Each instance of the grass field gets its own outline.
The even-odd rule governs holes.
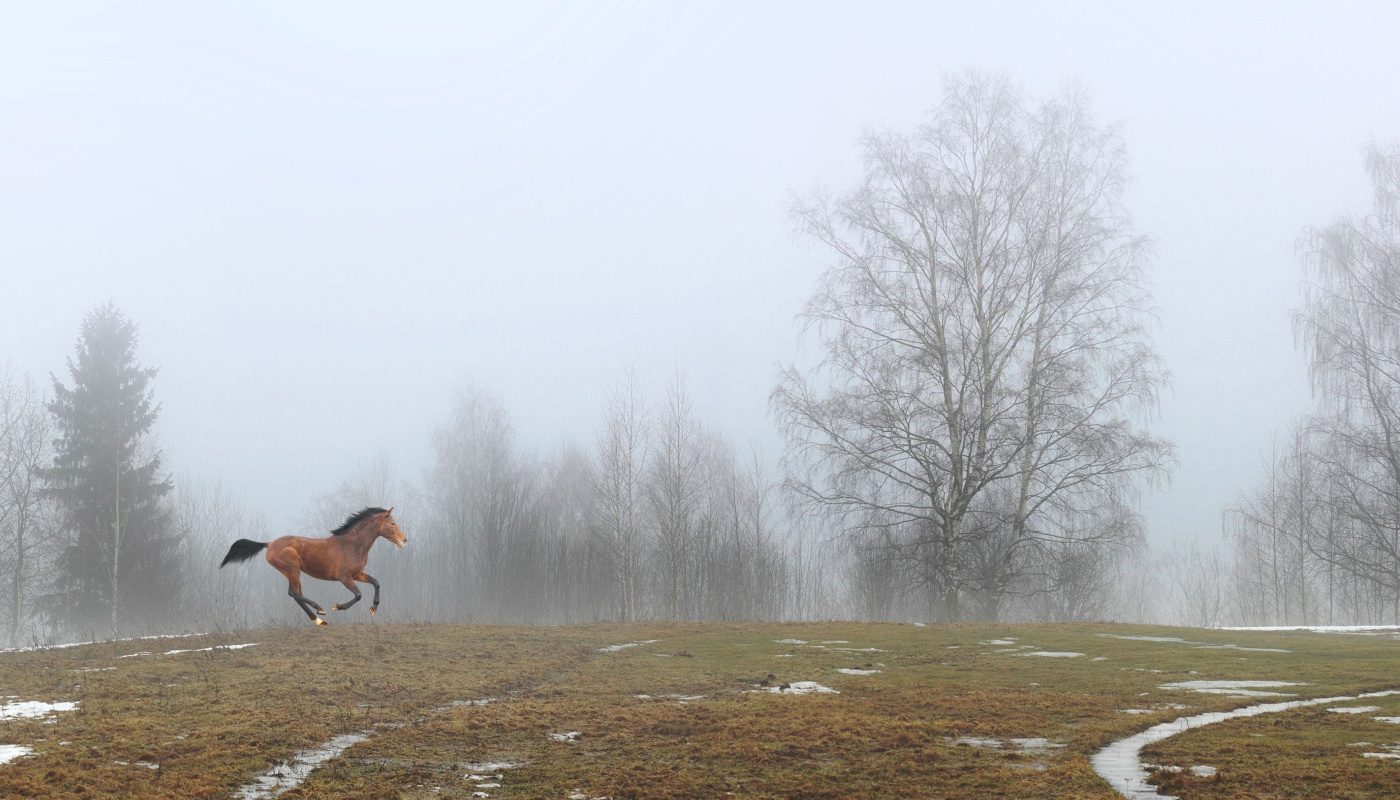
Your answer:
[[[656,624],[556,627],[338,625],[96,644],[72,648],[0,654],[0,690],[10,701],[77,702],[74,709],[0,721],[0,744],[25,745],[33,751],[0,767],[0,797],[234,798],[258,776],[342,734],[366,736],[313,770],[287,798],[618,798],[781,797],[824,798],[1111,798],[1117,795],[1090,767],[1089,756],[1112,740],[1185,714],[1257,704],[1254,699],[1161,688],[1165,683],[1210,679],[1287,681],[1298,685],[1274,690],[1306,698],[1400,688],[1400,642],[1385,636],[1211,631],[1116,625],[911,625],[832,623],[828,624]],[[1400,696],[1371,702],[1378,710],[1348,715],[1316,707],[1228,722],[1175,736],[1147,749],[1144,759],[1169,768],[1156,773],[1163,786],[1182,798],[1400,797],[1400,760],[1362,755],[1400,742],[1400,725],[1374,717],[1400,717]],[[812,680],[838,693],[772,693],[757,685],[772,672],[774,685]],[[1133,634],[1236,647],[1115,638]],[[1191,766],[1214,766],[1214,776],[1194,776]]]

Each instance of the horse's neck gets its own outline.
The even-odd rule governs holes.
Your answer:
[[[367,522],[344,534],[343,538],[349,547],[360,554],[367,554],[372,545],[378,537],[377,531],[372,524]]]

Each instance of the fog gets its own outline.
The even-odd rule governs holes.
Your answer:
[[[19,3],[0,9],[0,260],[6,281],[0,359],[41,379],[63,375],[85,312],[111,299],[140,327],[140,362],[157,367],[158,441],[174,474],[220,481],[277,534],[302,532],[314,499],[377,458],[411,481],[430,466],[430,430],[448,417],[454,391],[471,384],[500,399],[525,445],[546,454],[567,439],[591,447],[609,389],[632,367],[648,401],[658,403],[679,371],[701,420],[776,463],[784,445],[768,406],[780,366],[800,357],[801,309],[834,256],[794,230],[793,197],[855,187],[863,172],[859,139],[867,129],[913,130],[939,101],[947,78],[970,68],[999,72],[1034,98],[1082,85],[1098,120],[1118,123],[1131,168],[1123,204],[1152,243],[1153,342],[1171,376],[1150,428],[1177,447],[1170,482],[1141,492],[1148,541],[1221,540],[1221,513],[1259,479],[1271,442],[1314,403],[1289,316],[1300,304],[1299,238],[1306,229],[1371,207],[1364,146],[1400,138],[1400,9],[1392,4],[1203,3],[1150,7],[1105,3],[643,4],[513,3],[486,10],[477,4]]]

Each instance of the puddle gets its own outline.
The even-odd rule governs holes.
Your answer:
[[[1301,707],[1341,703],[1351,701],[1398,695],[1400,690],[1389,690],[1346,697],[1331,697],[1266,703],[1223,712],[1209,712],[1181,718],[1153,726],[1136,734],[1114,742],[1093,755],[1091,763],[1095,771],[1122,796],[1131,800],[1171,797],[1158,794],[1155,787],[1148,783],[1149,773],[1140,760],[1141,749],[1187,730],[1232,719],[1279,712]],[[1235,682],[1185,682],[1190,683],[1230,683],[1299,685],[1280,682],[1239,681]]]
[[[658,639],[652,640],[644,640],[606,646],[598,648],[596,652],[605,653],[614,653],[626,649],[648,644],[656,643],[662,640]]]
[[[1220,694],[1235,697],[1275,697],[1294,696],[1293,693],[1265,691],[1269,689],[1305,685],[1297,682],[1266,680],[1191,680],[1164,684],[1157,688],[1167,690],[1185,690],[1209,694]]]
[[[0,720],[23,718],[38,719],[44,719],[49,718],[59,712],[71,711],[77,708],[78,702],[68,702],[48,703],[40,701],[23,701],[21,702],[9,702],[0,707]]]
[[[1044,754],[1064,748],[1066,744],[1045,738],[1033,737],[1003,739],[988,737],[977,737],[965,736],[951,739],[951,744],[1005,750],[1017,750],[1031,754]]]
[[[258,800],[277,797],[299,786],[321,764],[339,755],[355,744],[369,739],[372,733],[367,730],[334,737],[320,747],[301,751],[293,755],[290,761],[278,765],[260,775],[252,782],[241,787],[237,795],[242,800]]]
[[[0,744],[0,764],[4,764],[21,757],[26,756],[32,753],[32,748],[21,745]]]
[[[338,756],[354,745],[367,740],[376,734],[372,729],[337,736],[318,747],[296,752],[288,762],[279,763],[240,788],[235,796],[241,800],[259,800],[278,797],[302,784],[310,774],[322,764]],[[459,700],[430,709],[429,714],[440,713],[457,707],[485,705],[496,701],[494,697],[477,700]],[[500,763],[468,764],[463,767],[472,773],[512,768],[515,764]],[[378,727],[390,729],[401,728],[426,721],[426,717],[419,717],[407,723],[381,723]]]

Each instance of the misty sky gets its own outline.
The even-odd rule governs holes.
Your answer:
[[[1180,447],[1173,484],[1143,498],[1153,540],[1218,535],[1220,510],[1255,479],[1272,435],[1311,403],[1303,361],[1293,350],[1289,314],[1298,296],[1297,240],[1304,227],[1366,209],[1369,197],[1360,157],[1366,141],[1400,139],[1400,5],[1389,3],[1024,4],[972,3],[503,3],[269,3],[0,3],[0,360],[41,377],[62,373],[84,311],[110,298],[141,324],[141,360],[159,367],[160,439],[175,474],[221,480],[281,533],[357,464],[384,454],[405,478],[418,478],[428,459],[428,431],[466,381],[492,390],[508,407],[525,444],[545,453],[566,437],[590,445],[604,393],[626,365],[635,364],[655,400],[676,368],[684,370],[699,413],[738,442],[778,450],[766,403],[778,363],[796,354],[799,309],[831,257],[795,236],[786,209],[793,192],[848,188],[860,173],[857,138],[867,125],[909,129],[938,100],[944,75],[970,67],[1004,72],[1034,95],[1076,80],[1090,89],[1100,119],[1120,121],[1135,175],[1126,202],[1156,246],[1157,347],[1175,376],[1156,427]]]

